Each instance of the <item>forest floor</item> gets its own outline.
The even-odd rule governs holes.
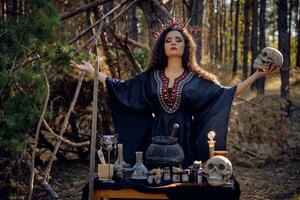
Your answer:
[[[300,161],[281,161],[274,163],[268,163],[260,168],[234,165],[235,175],[240,184],[241,192],[240,200],[247,200],[300,200]],[[88,165],[77,163],[72,163],[56,164],[52,176],[59,182],[53,186],[62,199],[73,200],[81,199],[83,185],[87,184],[89,169]]]

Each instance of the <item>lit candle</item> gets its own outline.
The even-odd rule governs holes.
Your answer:
[[[209,141],[208,142],[209,150],[210,158],[214,156],[215,144],[216,141],[212,140],[215,138],[216,133],[214,131],[210,131],[208,134]]]

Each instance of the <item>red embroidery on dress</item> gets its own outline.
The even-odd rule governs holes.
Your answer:
[[[163,99],[166,105],[170,108],[172,108],[178,100],[179,87],[179,83],[187,77],[188,73],[185,72],[183,73],[178,77],[174,80],[174,83],[172,88],[170,88],[168,87],[169,83],[169,79],[162,70],[161,72],[160,70],[160,77],[162,81],[162,93]],[[169,93],[168,89],[171,89],[171,92]]]
[[[174,84],[172,90],[169,95],[168,88],[169,90],[168,85],[169,80],[165,75],[163,71],[159,71],[158,70],[154,71],[154,78],[157,84],[157,93],[159,101],[162,107],[166,113],[171,114],[175,112],[176,112],[180,105],[181,101],[181,94],[184,86],[192,77],[193,72],[185,72],[180,76],[174,80]]]

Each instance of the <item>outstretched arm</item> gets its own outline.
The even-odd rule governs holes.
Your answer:
[[[268,75],[277,73],[281,70],[277,67],[274,67],[269,69],[264,71],[265,70],[258,70],[248,78],[242,82],[237,85],[237,88],[235,93],[235,97],[238,96],[248,88],[253,82],[262,77]]]
[[[85,61],[81,61],[83,62],[83,64],[79,64],[72,60],[71,59],[70,64],[71,66],[75,68],[86,72],[93,76],[94,76],[95,69],[94,71],[94,69],[90,63]],[[100,72],[98,74],[98,80],[103,84],[105,84],[105,81],[107,77],[106,75]]]

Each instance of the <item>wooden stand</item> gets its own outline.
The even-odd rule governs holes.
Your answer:
[[[99,190],[101,189],[96,189],[98,190],[94,190],[94,200],[101,200],[101,199],[105,200],[109,200],[110,198],[127,199],[168,199],[168,198],[165,194],[161,193],[153,194],[155,193],[146,193],[140,192],[136,190],[132,189],[122,189],[118,190],[106,189]]]

